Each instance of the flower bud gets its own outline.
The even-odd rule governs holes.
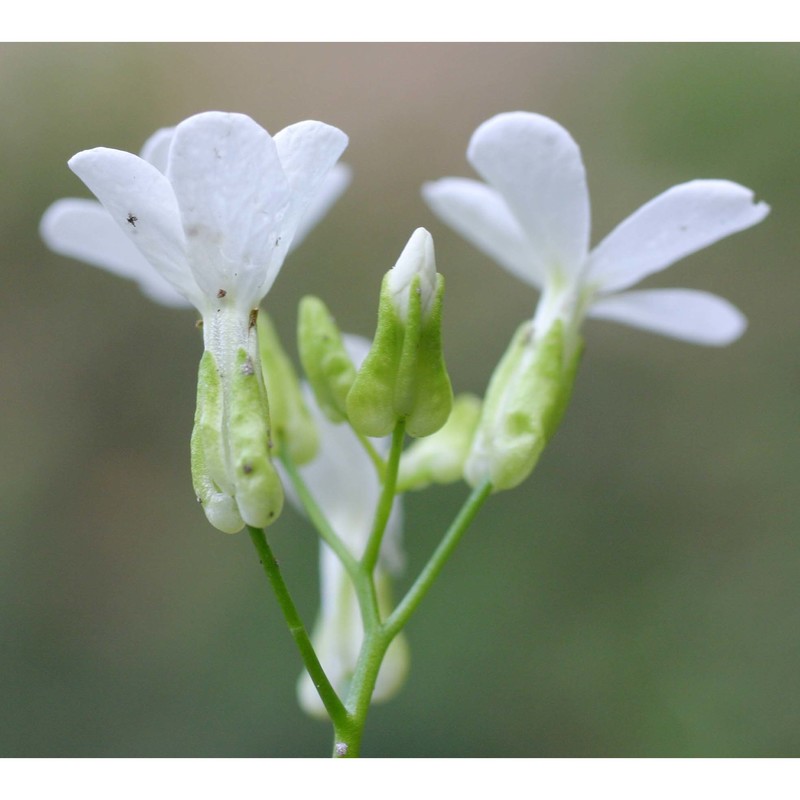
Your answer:
[[[290,359],[282,347],[275,328],[268,316],[262,310],[258,318],[258,339],[262,370],[269,399],[270,420],[272,436],[280,449],[285,447],[295,464],[302,465],[312,460],[318,451],[319,441],[318,432],[304,399],[299,380]]]
[[[452,389],[444,362],[441,341],[441,322],[444,280],[435,270],[432,240],[428,232],[420,228],[412,236],[394,268],[384,275],[380,297],[377,328],[372,346],[347,397],[347,411],[351,424],[361,434],[375,437],[390,434],[399,420],[405,420],[406,432],[414,437],[429,436],[445,424],[452,408]]]
[[[347,418],[346,399],[355,379],[356,370],[345,348],[341,334],[333,317],[322,300],[313,296],[305,296],[300,302],[298,314],[298,349],[302,365],[320,408],[328,419],[335,423],[343,422]]]
[[[474,395],[465,393],[456,396],[449,419],[442,428],[430,436],[414,442],[401,456],[397,486],[399,492],[423,488],[433,483],[445,484],[455,482],[463,477],[464,466],[480,416],[481,400]]]
[[[488,479],[496,490],[510,489],[522,482],[532,471],[542,451],[559,424],[569,399],[582,348],[571,344],[566,348],[563,324],[560,320],[555,322],[543,337],[535,336],[532,324],[528,321],[520,326],[491,378],[477,430],[465,467],[465,475],[470,485],[477,486]]]

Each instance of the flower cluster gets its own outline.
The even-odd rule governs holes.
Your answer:
[[[696,180],[673,187],[648,202],[590,250],[590,203],[580,149],[566,130],[545,116],[522,112],[500,114],[482,124],[472,136],[466,156],[483,181],[450,177],[425,184],[422,194],[433,212],[496,262],[541,294],[534,313],[520,324],[482,397],[453,394],[441,342],[444,278],[437,272],[432,235],[422,227],[415,231],[394,267],[383,278],[376,331],[372,342],[341,334],[324,302],[310,295],[300,302],[298,350],[308,380],[302,385],[269,320],[257,312],[287,256],[347,186],[350,170],[337,163],[348,142],[340,130],[315,120],[295,124],[272,136],[247,116],[210,111],[153,134],[139,156],[103,147],[78,153],[68,163],[99,200],[68,199],[55,202],[42,219],[41,234],[52,249],[134,280],[150,298],[172,307],[193,306],[201,314],[204,344],[191,449],[193,486],[210,522],[224,532],[265,528],[280,514],[284,495],[316,522],[320,535],[321,609],[311,638],[323,670],[311,658],[297,688],[301,704],[310,714],[329,714],[357,747],[368,701],[390,697],[404,679],[408,656],[402,628],[480,504],[493,491],[513,488],[528,476],[559,423],[569,399],[582,348],[581,326],[586,316],[607,319],[698,344],[722,346],[734,341],[746,328],[745,316],[722,297],[691,289],[630,289],[689,254],[762,221],[770,209],[746,188],[725,180]],[[390,578],[400,564],[401,492],[463,479],[473,487],[472,495],[398,609],[392,608]],[[417,441],[402,453],[406,433]]]

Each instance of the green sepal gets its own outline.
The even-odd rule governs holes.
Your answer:
[[[273,523],[280,513],[283,503],[283,487],[270,457],[271,444],[268,409],[265,392],[255,365],[244,349],[240,348],[237,352],[234,364],[233,373],[230,377],[229,440],[232,475],[235,487],[235,498],[243,520],[253,527],[263,528]]]
[[[224,446],[222,435],[224,409],[221,382],[213,355],[206,350],[201,358],[198,374],[197,402],[191,442],[191,468],[194,491],[210,523],[219,530],[228,533],[236,533],[245,526],[232,492],[234,487],[228,482]]]
[[[289,358],[282,346],[274,326],[268,316],[262,310],[258,317],[258,340],[262,371],[269,401],[269,414],[272,436],[279,449],[285,447],[293,462],[299,465],[307,463],[316,456],[319,446],[319,435],[302,393],[299,379]]]
[[[387,435],[392,432],[398,419],[395,403],[395,385],[401,357],[404,337],[403,325],[398,316],[387,285],[387,276],[383,280],[379,302],[378,319],[376,330],[370,350],[361,365],[346,400],[348,416],[353,427],[363,435],[377,437]]]
[[[490,381],[479,425],[465,471],[468,481],[475,487],[488,477],[495,491],[513,488],[524,480],[534,468],[546,444],[559,425],[569,400],[582,349],[582,342],[566,353],[563,323],[558,320],[540,340],[534,342],[532,325],[529,321],[519,327]]]
[[[322,300],[313,296],[304,296],[300,302],[298,312],[298,351],[305,374],[317,400],[318,405],[328,419],[335,423],[341,423],[347,419],[346,399],[356,376],[356,370],[345,348],[341,334],[332,315]]]
[[[401,492],[423,488],[433,483],[446,484],[460,480],[463,476],[464,467],[479,419],[482,405],[480,398],[472,394],[464,393],[455,397],[451,413],[445,425],[432,435],[416,441],[402,454],[400,464],[397,483],[397,491]]]
[[[444,360],[441,333],[444,286],[444,277],[438,273],[436,293],[429,316],[421,324],[415,359],[409,371],[413,374],[414,396],[413,406],[406,419],[406,432],[413,437],[423,437],[433,434],[445,425],[453,407],[453,391]],[[416,298],[409,306],[420,306],[419,293],[416,286],[412,283],[412,298]],[[404,371],[402,362],[399,382],[403,380]]]
[[[388,285],[388,272],[382,283],[376,332],[369,352],[359,370],[347,399],[348,416],[353,427],[363,435],[377,437],[391,434],[399,420],[404,419],[408,435],[418,437],[430,435],[444,425],[452,407],[452,389],[444,362],[441,341],[441,322],[444,279],[438,274],[436,295],[428,319],[422,320],[419,276],[415,276],[410,287],[407,318],[405,322],[400,319]]]

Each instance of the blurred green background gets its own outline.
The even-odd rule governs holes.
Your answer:
[[[566,420],[531,480],[487,504],[409,629],[413,668],[401,695],[370,713],[364,750],[369,756],[800,756],[800,439],[798,435],[800,250],[800,48],[792,45],[326,45],[97,45],[0,45],[0,232],[2,401],[0,756],[315,756],[329,753],[329,727],[300,714],[293,695],[300,664],[246,535],[227,537],[210,528],[193,499],[187,460],[200,342],[192,314],[154,306],[131,283],[46,251],[36,232],[40,215],[57,197],[89,195],[64,162],[78,150],[103,145],[136,152],[152,131],[209,108],[245,112],[273,132],[299,119],[318,118],[347,131],[355,183],[287,264],[266,303],[286,341],[292,343],[297,299],[311,291],[324,297],[345,329],[371,335],[380,279],[417,225],[431,229],[447,284],[445,350],[455,388],[480,392],[517,323],[533,310],[536,296],[440,224],[419,199],[421,182],[446,175],[471,175],[464,153],[474,127],[497,112],[524,108],[550,115],[567,127],[582,147],[592,193],[594,242],[637,207],[671,185],[697,177],[729,178],[753,188],[774,210],[764,223],[681,262],[645,285],[703,288],[732,299],[750,318],[749,333],[730,349],[698,348],[608,323],[588,322],[586,355]],[[311,528],[289,509],[270,536],[308,624],[316,614],[316,544]],[[457,486],[408,496],[406,536],[410,576],[422,565],[466,493]]]

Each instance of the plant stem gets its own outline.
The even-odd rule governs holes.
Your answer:
[[[359,433],[353,429],[353,431],[375,467],[379,480],[383,481],[386,468],[386,463],[382,457],[375,448],[371,441],[364,435]]]
[[[383,478],[383,487],[376,510],[372,530],[363,554],[360,565],[363,571],[371,576],[377,563],[384,532],[391,512],[395,494],[400,457],[402,452],[405,432],[405,420],[400,420],[396,425],[393,432],[391,449]]]
[[[293,461],[283,447],[280,456],[280,460],[284,467],[303,507],[307,512],[312,523],[324,541],[335,553],[347,571],[353,581],[356,582],[359,569],[358,562],[339,536],[333,529],[311,493]]]
[[[293,601],[268,542],[264,531],[258,528],[248,526],[248,531],[259,556],[262,565],[276,596],[290,632],[299,650],[306,668],[335,727],[347,724],[349,715],[326,675],[318,659],[305,627]]]
[[[479,510],[492,491],[492,484],[487,480],[473,490],[446,532],[440,543],[412,586],[384,624],[384,629],[391,639],[403,628],[428,591]]]
[[[472,491],[428,562],[402,601],[384,623],[370,623],[365,620],[365,636],[350,686],[350,691],[346,702],[347,718],[343,723],[335,726],[334,757],[358,757],[366,718],[382,661],[389,646],[405,625],[424,597],[439,574],[463,535],[492,491],[491,483],[486,481]]]

